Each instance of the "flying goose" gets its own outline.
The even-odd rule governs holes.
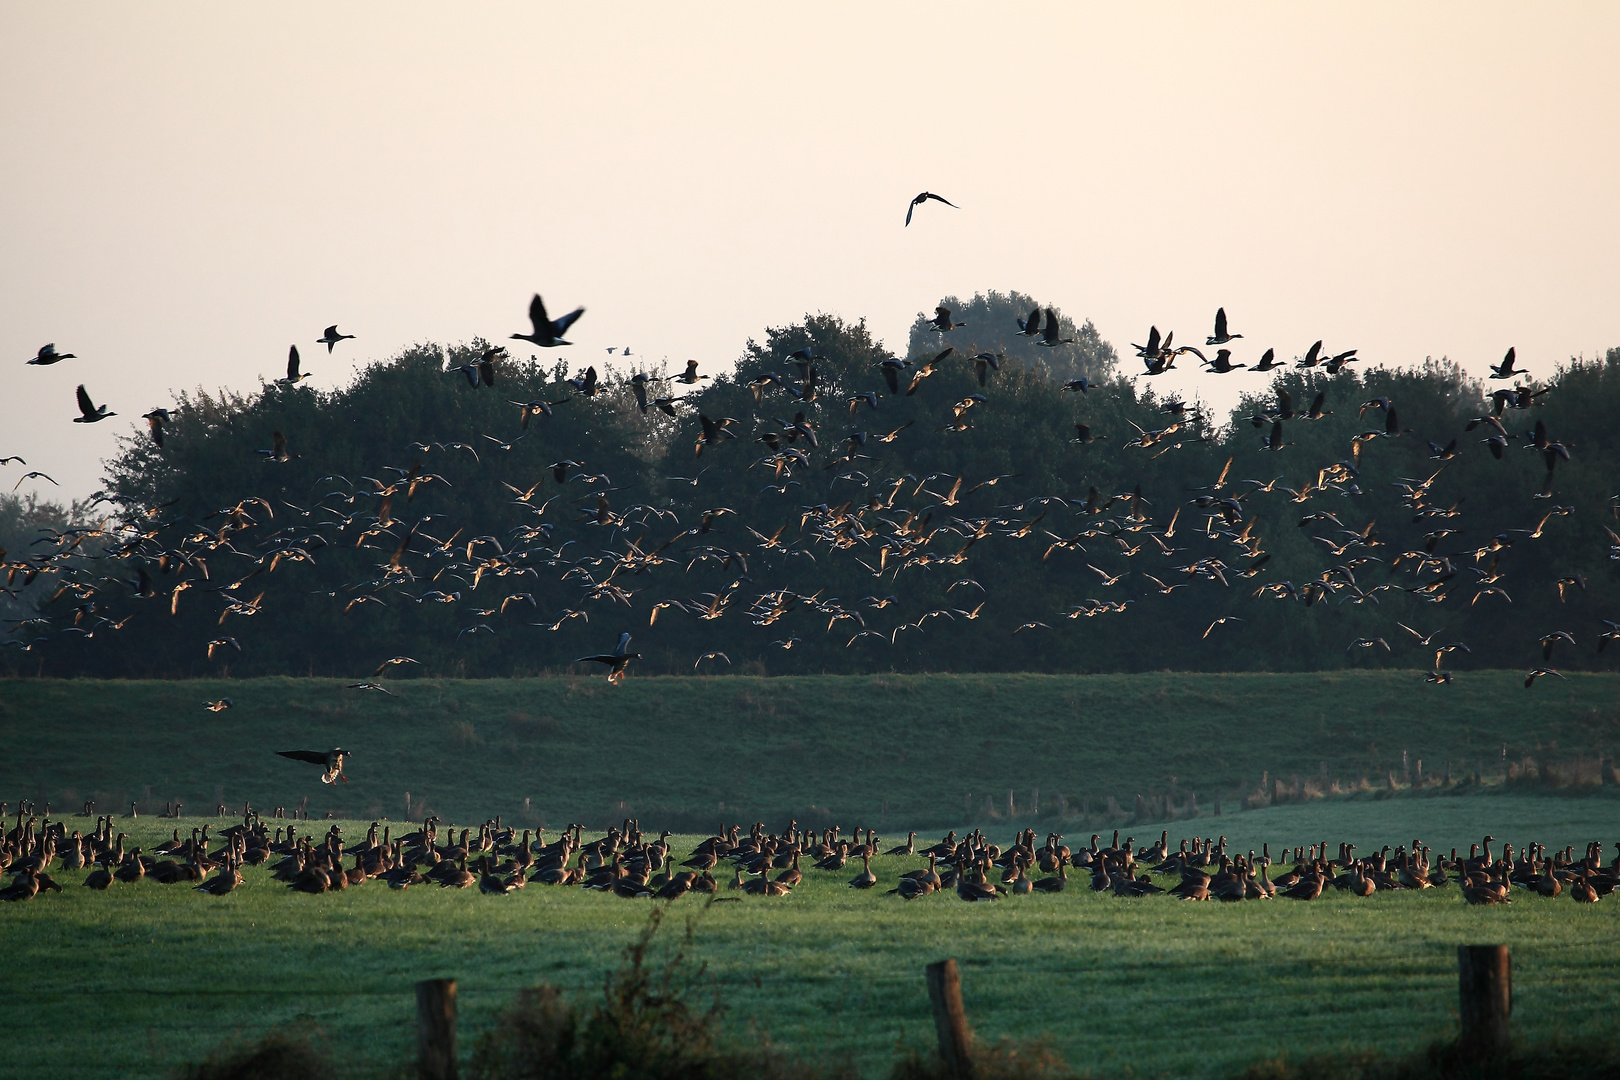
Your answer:
[[[160,449],[163,445],[163,428],[171,419],[169,411],[164,408],[156,408],[141,416],[148,421],[150,434],[154,442]]]
[[[1490,365],[1491,371],[1489,378],[1494,380],[1516,378],[1527,373],[1522,368],[1515,370],[1516,352],[1516,347],[1510,347],[1500,364]]]
[[[1214,325],[1214,333],[1206,339],[1206,345],[1215,346],[1223,345],[1233,340],[1244,337],[1240,334],[1229,334],[1226,314],[1223,307],[1217,309]]]
[[[338,747],[325,752],[305,750],[281,751],[276,752],[278,756],[290,759],[323,766],[323,773],[320,779],[323,784],[332,784],[339,780],[347,784],[350,780],[343,772],[344,758],[349,752]]]
[[[316,343],[326,345],[330,354],[337,343],[342,340],[353,339],[355,335],[339,334],[337,325],[334,324],[326,328],[321,338],[316,339]]]
[[[950,309],[942,305],[936,306],[934,318],[925,323],[932,332],[945,333],[957,328],[966,327],[966,323],[953,322]]]
[[[911,199],[906,214],[905,226],[909,228],[915,208],[931,200],[943,203],[954,208],[960,208],[942,196],[927,191],[923,191]]]
[[[69,358],[76,358],[75,354],[58,352],[54,343],[47,343],[40,347],[35,357],[25,362],[29,365],[48,366]]]
[[[74,423],[95,423],[117,414],[109,411],[105,404],[98,407],[92,401],[83,384],[79,384],[76,391],[76,396],[81,415],[72,419]]]
[[[554,347],[571,344],[562,337],[585,310],[583,306],[555,320],[550,319],[541,296],[537,292],[530,303],[529,316],[534,329],[530,334],[511,334],[510,339],[525,340],[541,347]]]
[[[629,632],[622,632],[613,653],[595,654],[577,658],[573,663],[582,663],[587,662],[603,664],[609,668],[607,678],[610,683],[622,683],[625,676],[625,670],[630,660],[641,659],[641,653],[628,653],[628,646],[632,636]]]
[[[1046,319],[1041,338],[1036,344],[1043,347],[1054,347],[1065,344],[1073,343],[1073,339],[1059,338],[1059,322],[1054,310],[1050,306],[1046,310]]]
[[[294,385],[312,376],[307,373],[300,373],[300,356],[296,345],[292,345],[289,350],[287,366],[287,377],[275,380],[278,384],[287,385]]]

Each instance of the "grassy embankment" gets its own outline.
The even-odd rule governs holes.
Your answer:
[[[1599,780],[1599,758],[1620,748],[1620,675],[1573,675],[1525,690],[1515,672],[1468,672],[1450,687],[1426,686],[1410,671],[1304,675],[952,676],[633,678],[617,689],[600,679],[394,680],[395,697],[347,690],[337,681],[304,679],[172,682],[15,680],[0,685],[0,799],[31,798],[75,811],[86,798],[124,814],[135,799],[147,813],[177,799],[191,812],[211,812],[216,804],[295,807],[306,796],[312,814],[399,818],[431,810],[463,823],[499,813],[521,823],[600,825],[636,813],[646,825],[708,831],[723,821],[871,825],[887,831],[1006,820],[1011,791],[1014,819],[1069,829],[1153,821],[1266,804],[1280,779],[1284,801],[1338,788],[1368,800],[1395,788],[1412,793],[1420,765],[1430,795],[1449,771],[1454,784],[1477,772],[1490,785],[1534,760],[1540,779],[1522,790],[1550,790],[1549,773]],[[351,784],[327,788],[313,782],[313,768],[274,757],[273,750],[335,746],[352,750]],[[237,703],[228,712],[206,713],[202,702],[226,695]],[[1602,780],[1613,780],[1612,756],[1604,759]]]

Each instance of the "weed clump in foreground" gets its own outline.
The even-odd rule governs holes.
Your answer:
[[[1391,1057],[1371,1051],[1294,1059],[1278,1058],[1256,1063],[1240,1074],[1240,1080],[1582,1080],[1620,1077],[1620,1044],[1602,1039],[1519,1047],[1506,1056],[1481,1058],[1459,1042],[1437,1043],[1418,1053]]]
[[[648,956],[665,912],[657,907],[639,937],[627,947],[620,965],[606,978],[603,1001],[586,1014],[553,986],[541,985],[524,990],[476,1046],[471,1067],[473,1080],[596,1080],[603,1077],[632,1076],[649,1080],[728,1080],[747,1076],[751,1080],[797,1080],[827,1073],[790,1062],[767,1050],[746,1050],[725,1044],[721,1022],[724,1009],[717,998],[699,1002],[707,966],[689,958],[695,923],[689,920],[681,943],[661,966],[651,966]]]
[[[973,1049],[973,1067],[975,1080],[1076,1080],[1089,1074],[1075,1072],[1045,1041],[1019,1042],[1004,1039],[990,1045],[975,1045]],[[955,1075],[935,1052],[926,1054],[913,1050],[894,1064],[887,1080],[954,1080]]]
[[[183,1066],[176,1074],[179,1080],[327,1080],[336,1074],[317,1043],[315,1033],[306,1029],[291,1030],[276,1030],[253,1042],[231,1040],[219,1047],[200,1063]]]

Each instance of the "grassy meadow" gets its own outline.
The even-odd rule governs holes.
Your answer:
[[[928,1048],[934,1035],[921,969],[944,955],[958,958],[969,1016],[981,1038],[1047,1039],[1073,1066],[1114,1073],[1126,1067],[1148,1076],[1221,1076],[1265,1056],[1368,1048],[1410,1050],[1455,1033],[1457,943],[1508,942],[1514,954],[1515,1032],[1533,1040],[1609,1029],[1620,1002],[1620,901],[1587,906],[1519,894],[1508,908],[1468,908],[1455,888],[1360,899],[1331,893],[1318,902],[1185,903],[1162,897],[1126,900],[1090,893],[1082,876],[1063,893],[965,905],[950,894],[915,901],[846,888],[856,868],[838,873],[812,871],[789,898],[708,905],[693,895],[673,903],[674,914],[697,917],[695,949],[726,1003],[734,1037],[764,1039],[798,1056],[881,1076],[902,1047]],[[340,894],[306,897],[251,868],[244,886],[223,899],[146,881],[100,894],[76,886],[83,872],[60,873],[65,891],[0,910],[0,948],[14,973],[26,972],[29,1023],[0,1035],[6,1069],[17,1075],[56,1075],[67,1060],[78,1077],[158,1077],[232,1035],[256,1036],[274,1025],[313,1021],[345,1049],[341,1073],[358,1077],[396,1075],[413,1054],[413,982],[427,976],[459,979],[464,1051],[520,987],[544,980],[589,998],[645,921],[653,902],[535,885],[507,898],[426,886],[395,893],[374,881]],[[1335,830],[1314,804],[1237,814],[1236,842],[1310,838],[1320,831],[1371,847],[1417,831],[1449,838],[1453,805],[1471,803],[1480,813],[1465,824],[1573,842],[1620,832],[1608,801],[1505,796],[1467,800],[1384,800]],[[25,1035],[78,1025],[95,1030],[93,1049]],[[125,822],[147,843],[198,820]],[[886,884],[920,860],[885,856],[875,866]],[[679,837],[682,854],[698,838]]]
[[[615,688],[601,679],[389,680],[396,696],[349,690],[334,680],[271,678],[236,681],[10,680],[0,685],[0,802],[25,797],[76,811],[86,799],[126,814],[133,800],[149,813],[176,799],[192,812],[212,813],[217,804],[294,807],[351,818],[418,817],[427,809],[463,823],[499,814],[523,824],[599,826],[635,814],[648,826],[707,832],[730,821],[864,825],[891,831],[1006,819],[1010,792],[1014,818],[1105,824],[1132,816],[1144,821],[1270,801],[1272,778],[1304,792],[1406,787],[1418,778],[1496,778],[1528,761],[1596,773],[1598,757],[1620,750],[1620,675],[1574,674],[1525,689],[1517,672],[1465,672],[1451,687],[1426,686],[1415,673],[1366,671],[1311,674],[980,675],[634,678]],[[323,788],[312,767],[276,758],[273,750],[340,746],[352,751],[349,784]],[[214,714],[201,706],[223,696],[236,707]]]
[[[1513,673],[1478,673],[1436,689],[1402,672],[1320,675],[981,676],[634,679],[615,689],[598,680],[397,681],[392,699],[316,680],[181,682],[11,681],[0,685],[0,799],[50,799],[59,815],[92,797],[144,846],[203,822],[219,800],[335,812],[353,839],[376,817],[404,818],[404,795],[466,826],[500,812],[518,826],[584,821],[593,830],[632,812],[651,830],[679,823],[678,858],[720,821],[811,821],[880,827],[886,838],[981,825],[1003,844],[1022,825],[1070,835],[1121,827],[1139,838],[1227,835],[1236,850],[1353,841],[1361,852],[1418,839],[1442,851],[1493,836],[1558,846],[1620,841],[1620,794],[1606,759],[1620,723],[1620,679],[1580,675],[1525,691]],[[946,955],[959,959],[968,1014],[982,1039],[1045,1037],[1076,1068],[1157,1076],[1223,1077],[1260,1058],[1369,1048],[1412,1050],[1456,1033],[1456,944],[1506,941],[1514,952],[1515,1031],[1530,1040],[1610,1030],[1620,1002],[1620,897],[1590,907],[1519,894],[1508,908],[1468,908],[1456,889],[1231,905],[1093,895],[1082,875],[1065,892],[968,905],[947,894],[914,902],[844,887],[859,866],[837,874],[812,871],[789,898],[709,905],[690,895],[672,907],[697,918],[695,947],[728,1007],[731,1032],[815,1061],[881,1076],[902,1049],[933,1045],[923,965]],[[645,922],[652,902],[536,885],[508,898],[420,886],[400,893],[374,883],[331,896],[296,895],[256,869],[224,899],[146,881],[97,895],[60,871],[65,893],[0,907],[0,945],[30,1021],[0,1032],[0,1074],[156,1078],[230,1037],[309,1020],[334,1037],[345,1076],[398,1076],[413,1054],[413,982],[438,975],[459,979],[464,1052],[519,988],[542,980],[589,997]],[[340,745],[352,750],[352,784],[323,789],[310,767],[273,757],[273,749]],[[884,857],[873,864],[885,887],[920,860]],[[1272,804],[1261,775],[1279,778],[1294,792]],[[1451,761],[1452,785],[1415,783],[1417,759],[1432,782]],[[150,813],[178,797],[188,814],[177,822]],[[222,695],[237,705],[216,715],[200,705]],[[79,1042],[39,1034],[73,1029],[95,1034]]]

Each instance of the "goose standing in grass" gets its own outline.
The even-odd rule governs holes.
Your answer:
[[[1572,884],[1570,892],[1572,897],[1577,903],[1588,904],[1596,904],[1599,899],[1598,891],[1591,883],[1588,872],[1583,870],[1578,879]]]
[[[228,859],[219,869],[215,876],[196,886],[196,891],[215,896],[223,896],[235,890],[243,881],[238,865],[233,859]]]
[[[104,855],[98,862],[99,868],[89,873],[81,884],[85,887],[98,891],[105,891],[110,885],[114,879],[111,869],[111,861],[110,856]]]
[[[849,887],[861,890],[872,888],[878,883],[878,879],[871,869],[870,864],[871,854],[863,854],[863,871],[849,882]]]
[[[121,882],[131,884],[141,881],[146,875],[146,867],[141,857],[142,851],[138,847],[131,850],[117,870],[113,872],[116,879]]]
[[[34,898],[40,890],[40,882],[37,872],[32,869],[23,869],[14,879],[11,885],[0,891],[0,901],[13,902],[26,901]]]

